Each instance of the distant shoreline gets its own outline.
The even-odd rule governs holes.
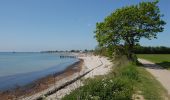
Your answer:
[[[29,96],[35,93],[37,93],[49,88],[52,85],[64,78],[75,73],[80,72],[82,68],[83,60],[81,59],[79,59],[79,61],[74,63],[71,65],[70,65],[64,70],[60,72],[58,72],[54,74],[48,75],[33,82],[29,84],[22,87],[19,87],[19,86],[12,90],[11,90],[0,92],[0,98],[1,96],[0,100],[2,99],[4,100],[8,98],[12,99],[16,98],[25,97]]]

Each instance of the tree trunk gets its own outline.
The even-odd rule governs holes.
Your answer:
[[[128,47],[128,58],[129,60],[133,60],[133,46],[130,44]]]
[[[126,51],[127,53],[126,54],[128,59],[131,61],[136,63],[137,62],[137,58],[133,52],[135,42],[134,44],[134,38],[129,36],[126,36],[125,38],[126,42],[125,40]]]

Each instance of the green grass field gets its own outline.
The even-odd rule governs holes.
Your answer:
[[[163,67],[163,68],[170,69],[170,54],[138,54],[138,56],[137,54],[138,58],[142,58],[153,62]]]

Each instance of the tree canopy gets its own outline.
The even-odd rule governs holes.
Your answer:
[[[123,47],[123,49],[127,51],[127,55],[130,59],[131,58],[133,49],[134,46],[140,42],[138,41],[142,38],[150,39],[155,38],[157,38],[157,33],[161,32],[165,29],[163,27],[166,23],[161,18],[163,15],[160,14],[160,11],[158,5],[157,7],[158,1],[154,1],[156,2],[142,2],[137,5],[134,5],[128,6],[118,9],[110,15],[105,18],[103,22],[100,22],[96,24],[96,26],[95,37],[98,42],[100,47],[113,47],[111,46],[119,47]]]

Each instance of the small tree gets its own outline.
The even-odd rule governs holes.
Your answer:
[[[162,32],[164,28],[162,27],[166,24],[165,23],[161,18],[163,15],[160,14],[160,11],[158,6],[157,5],[158,1],[154,1],[156,2],[143,2],[136,5],[129,6],[118,9],[110,15],[106,17],[104,21],[96,24],[96,26],[95,37],[101,47],[113,47],[114,45],[115,50],[119,51],[123,49],[124,50],[123,52],[129,59],[130,60],[134,60],[133,53],[134,46],[140,42],[138,41],[142,38],[146,38],[149,39],[156,38],[158,32]]]

